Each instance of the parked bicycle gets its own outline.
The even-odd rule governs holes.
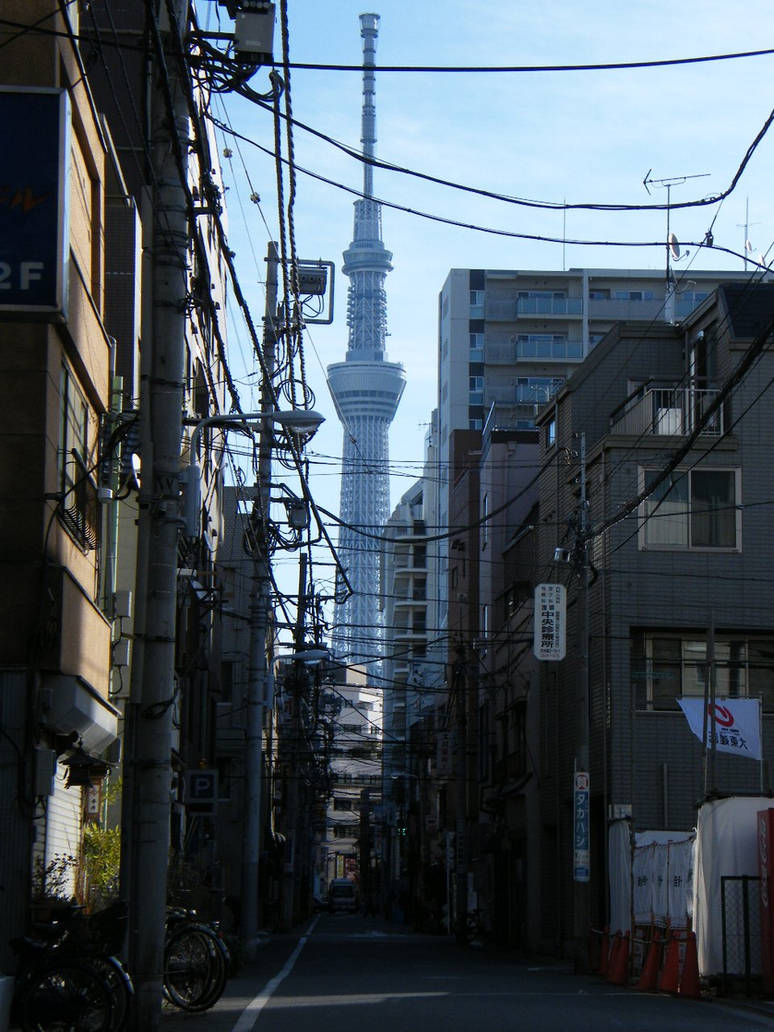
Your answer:
[[[132,983],[128,973],[114,953],[120,946],[126,922],[126,907],[119,903],[93,915],[85,915],[79,907],[65,908],[56,921],[36,926],[35,935],[13,940],[12,945],[19,957],[14,1004],[15,1021],[27,1032],[119,1032],[125,1025],[133,993]]]
[[[195,911],[179,907],[168,907],[167,914],[163,985],[165,997],[175,1006],[188,1012],[200,1012],[211,1008],[223,993],[227,979],[230,963],[229,951],[220,933],[217,923],[201,921]]]

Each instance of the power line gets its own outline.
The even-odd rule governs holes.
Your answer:
[[[511,66],[493,65],[456,66],[440,65],[374,65],[374,72],[382,73],[487,74],[562,73],[656,68],[727,61],[774,55],[774,49],[757,50],[679,58],[670,58],[639,61],[549,65],[515,65]],[[294,62],[289,67],[302,70],[362,72],[362,65],[310,63]]]
[[[382,160],[357,150],[298,120],[292,120],[293,125],[322,140],[356,160],[370,166],[420,179],[424,181],[521,207],[555,211],[565,211],[582,210],[608,212],[658,211],[704,207],[721,201],[733,191],[740,177],[774,120],[773,109],[748,148],[734,175],[728,188],[720,193],[689,201],[661,204],[607,204],[595,202],[551,202],[517,197],[449,180]],[[256,105],[270,112],[270,107],[263,102],[255,100]]]

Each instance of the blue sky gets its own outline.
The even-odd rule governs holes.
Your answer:
[[[508,195],[554,202],[643,204],[650,200],[641,182],[649,169],[654,179],[705,174],[672,188],[673,203],[723,192],[774,105],[769,88],[774,55],[739,60],[654,69],[516,74],[377,73],[377,156],[398,165]],[[348,0],[288,0],[291,61],[357,64],[362,57],[358,14],[373,10],[381,16],[376,65],[545,65],[659,60],[755,50],[774,46],[774,8],[762,0],[753,0],[738,9],[721,0],[616,3],[557,0],[549,4],[448,0],[444,4],[382,0],[371,7]],[[425,427],[435,400],[437,295],[450,268],[664,267],[664,249],[534,243],[445,225],[384,208],[383,241],[393,253],[394,271],[388,276],[389,358],[405,364],[408,384],[391,433],[392,504],[419,473]],[[339,273],[342,253],[352,238],[352,196],[299,174],[295,216],[299,255],[337,263],[336,319],[332,327],[312,327],[306,345],[308,378],[327,421],[312,443],[312,488],[321,505],[337,511],[341,431],[325,384],[323,367],[343,358],[346,345],[346,278]],[[397,173],[375,170],[374,191],[379,198],[461,222],[538,235],[597,241],[661,241],[667,232],[665,214],[534,211],[431,184]],[[262,267],[269,231],[277,233],[273,161],[245,143],[225,169],[231,242],[255,316],[263,312]],[[720,205],[672,212],[671,228],[682,242],[701,240],[712,223],[715,243],[742,252],[746,206],[749,202],[749,237],[756,255],[774,242],[774,203],[771,196],[774,127],[758,148],[735,191]],[[357,149],[360,137],[361,77],[357,72],[293,70],[291,92],[294,117]],[[360,163],[298,129],[294,149],[297,164],[357,190],[363,181]],[[225,101],[233,127],[271,150],[274,132],[269,114],[232,96]],[[741,259],[691,247],[677,269],[742,268]],[[261,198],[261,213],[250,203],[246,175]],[[257,91],[269,88],[265,68],[250,83]],[[239,376],[239,339],[233,332],[235,370]],[[653,188],[651,201],[666,203],[666,192]],[[201,20],[215,29],[212,3]],[[275,57],[281,54],[279,26],[275,34]],[[251,399],[247,385],[242,388],[244,408]]]

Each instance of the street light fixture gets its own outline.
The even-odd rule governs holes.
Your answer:
[[[273,422],[289,432],[307,437],[316,431],[325,419],[319,412],[309,409],[292,409],[266,412],[257,412],[217,414],[200,419],[195,423],[189,446],[189,464],[183,474],[184,491],[183,506],[183,517],[185,533],[190,537],[198,537],[200,522],[201,496],[201,469],[196,461],[198,440],[201,434],[207,427],[214,426],[228,427],[233,426],[248,431],[250,424]]]

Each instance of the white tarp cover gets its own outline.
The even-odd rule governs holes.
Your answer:
[[[680,928],[685,926],[692,909],[692,886],[691,882],[694,833],[675,831],[649,831],[635,833],[633,843],[628,818],[610,822],[608,831],[609,849],[609,888],[610,910],[609,926],[612,931],[631,931],[632,908],[634,912],[635,923],[649,925],[655,923]]]
[[[722,945],[721,876],[758,876],[757,831],[756,812],[770,808],[771,798],[763,796],[745,797],[737,796],[702,804],[698,814],[695,862],[694,893],[694,927],[696,932],[699,969],[701,976],[720,975],[723,969]]]
[[[664,927],[683,928],[687,926],[692,907],[692,868],[693,834],[676,832],[645,832],[636,834],[632,870],[634,922],[638,925],[658,925]]]

